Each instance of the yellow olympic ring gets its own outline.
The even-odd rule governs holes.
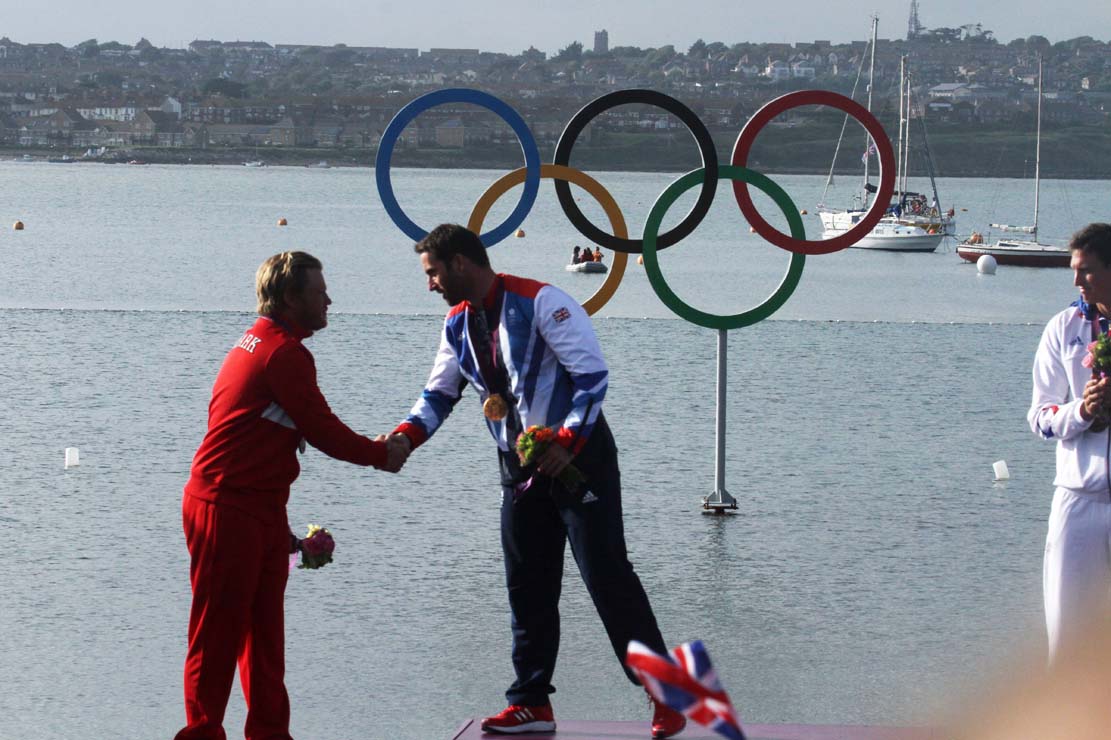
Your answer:
[[[629,234],[622,214],[612,195],[597,181],[582,171],[565,166],[552,164],[542,164],[540,178],[545,179],[562,180],[579,186],[592,196],[603,209],[610,222],[615,237],[625,239]],[[467,224],[468,230],[479,235],[484,220],[493,204],[512,187],[525,181],[527,168],[519,168],[502,177],[490,186],[477,200]],[[623,277],[628,259],[628,252],[614,252],[612,267],[601,287],[581,305],[589,315],[593,315],[612,298]]]

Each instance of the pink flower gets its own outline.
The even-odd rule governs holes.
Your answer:
[[[1082,361],[1082,366],[1089,369],[1093,366],[1094,358],[1091,352],[1091,348],[1089,348],[1089,352]]]

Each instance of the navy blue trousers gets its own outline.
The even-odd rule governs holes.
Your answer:
[[[622,518],[620,475],[615,444],[605,419],[600,417],[586,445],[573,462],[587,477],[586,485],[574,494],[565,490],[557,481],[537,475],[531,488],[515,497],[511,462],[502,455],[503,489],[501,532],[513,636],[512,660],[517,678],[505,694],[510,704],[541,705],[549,702],[560,637],[559,602],[566,544],[569,540],[574,558],[622,668],[634,685],[638,682],[625,665],[626,648],[630,640],[638,640],[661,654],[667,652],[646,594],[627,557]]]

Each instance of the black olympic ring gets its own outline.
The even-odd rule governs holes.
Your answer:
[[[694,137],[699,149],[705,174],[697,201],[680,223],[657,238],[657,249],[662,249],[675,244],[690,234],[706,216],[714,199],[719,178],[717,155],[713,140],[704,123],[686,106],[676,99],[657,91],[645,89],[626,89],[604,95],[590,102],[573,116],[564,129],[557,143],[553,159],[555,165],[569,166],[571,150],[578,136],[589,122],[602,112],[619,105],[637,103],[655,106],[674,115],[687,126]],[[643,239],[622,239],[599,229],[584,215],[575,202],[568,182],[555,179],[554,184],[560,205],[570,222],[586,239],[616,252],[643,253]]]

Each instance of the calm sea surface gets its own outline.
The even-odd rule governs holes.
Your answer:
[[[703,638],[744,720],[755,722],[922,723],[981,683],[1016,646],[1036,650],[1041,644],[1040,568],[1054,451],[1026,429],[1030,363],[1044,320],[1075,298],[1069,270],[1003,268],[983,277],[946,247],[931,255],[897,255],[852,250],[808,259],[799,290],[773,320],[729,334],[727,487],[742,503],[735,517],[703,517],[697,504],[713,485],[715,333],[674,319],[635,264],[595,323],[612,372],[606,408],[621,450],[628,545],[668,642]],[[370,170],[21,164],[0,162],[0,249],[5,267],[0,312],[6,331],[0,363],[0,525],[7,538],[0,587],[0,713],[12,738],[170,738],[183,722],[180,676],[190,596],[179,503],[191,457],[203,434],[210,385],[223,355],[252,319],[254,269],[279,249],[302,248],[321,257],[335,304],[329,328],[310,340],[325,393],[341,418],[366,434],[387,431],[403,417],[428,376],[444,306],[427,288],[410,245],[380,209]],[[294,572],[287,593],[287,677],[298,739],[442,740],[466,718],[500,709],[511,676],[508,618],[497,529],[499,497],[495,459],[472,392],[448,422],[396,477],[343,464],[310,449],[288,507],[295,529],[314,521],[329,526],[338,541],[335,563],[316,573]],[[751,234],[724,184],[709,217],[689,240],[660,254],[664,272],[681,297],[706,310],[734,313],[752,306],[775,289],[788,256]],[[626,683],[568,555],[555,709],[560,718],[645,719],[644,695]],[[497,269],[549,280],[585,300],[602,279],[561,270],[574,244],[580,243],[545,182],[522,239],[509,239],[490,252]],[[501,172],[401,170],[393,177],[399,198],[417,222],[466,221],[472,203]],[[1027,222],[1033,188],[1020,180],[942,180],[942,201],[959,209],[961,234],[992,221]],[[1106,219],[1111,182],[1043,182],[1042,235],[1062,239],[1087,221]],[[600,173],[636,233],[669,175]],[[800,207],[814,211],[823,178],[776,177]],[[245,711],[237,687],[226,720],[230,737],[239,736]],[[991,463],[1007,459],[1013,480],[994,484]],[[63,448],[80,447],[81,467],[63,471]],[[515,189],[489,218],[499,221],[512,208]],[[668,218],[674,223],[693,201],[693,193]]]

